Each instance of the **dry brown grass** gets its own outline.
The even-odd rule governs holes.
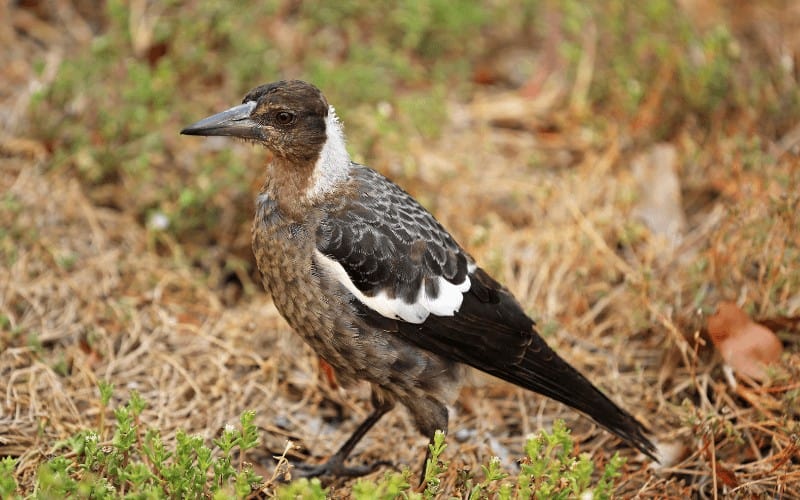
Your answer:
[[[452,103],[449,123],[435,143],[412,137],[407,151],[377,151],[370,163],[399,181],[421,199],[489,271],[508,286],[548,334],[548,341],[615,400],[652,429],[655,440],[674,453],[660,468],[628,449],[621,450],[630,459],[618,495],[629,497],[800,497],[800,410],[800,264],[800,165],[795,146],[783,147],[763,169],[745,167],[740,144],[718,123],[712,142],[702,142],[688,129],[674,141],[686,224],[676,245],[648,231],[634,216],[639,200],[648,196],[629,166],[637,154],[650,152],[652,145],[631,143],[630,130],[613,130],[598,138],[556,108],[560,100],[488,92],[474,96],[472,105]],[[291,439],[301,444],[297,455],[320,459],[333,451],[370,410],[365,386],[344,391],[330,384],[312,352],[293,336],[266,296],[246,289],[235,301],[184,256],[180,244],[143,227],[131,214],[95,205],[80,184],[63,171],[47,171],[50,154],[36,142],[7,136],[0,146],[0,224],[5,234],[0,249],[0,313],[7,320],[0,335],[0,456],[19,456],[18,481],[29,492],[37,466],[54,453],[58,442],[99,422],[98,379],[114,382],[117,404],[135,388],[149,404],[141,419],[170,440],[178,428],[210,439],[247,409],[256,409],[266,461]],[[493,454],[510,464],[523,453],[524,436],[562,417],[572,429],[579,446],[603,464],[620,443],[566,407],[479,375],[464,387],[452,413],[450,446],[445,457],[453,464],[444,491],[453,490],[459,469],[477,470]],[[705,317],[720,300],[735,300],[780,334],[786,351],[772,381],[762,385],[740,380],[735,388],[728,384],[705,331]],[[416,468],[424,445],[401,410],[384,418],[358,449],[359,459],[387,458]],[[491,115],[484,103],[506,100],[526,118]],[[335,493],[344,496],[348,484],[339,482]],[[568,97],[573,88],[556,89]]]

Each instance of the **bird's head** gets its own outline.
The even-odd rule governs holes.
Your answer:
[[[292,162],[315,162],[319,157],[331,132],[336,132],[337,138],[342,136],[340,125],[322,93],[314,85],[298,80],[273,82],[254,88],[244,98],[241,104],[203,119],[183,129],[180,134],[207,136],[232,136],[261,143],[277,156]]]

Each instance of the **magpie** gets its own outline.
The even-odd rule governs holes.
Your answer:
[[[379,464],[349,467],[344,463],[356,445],[381,417],[399,403],[406,407],[418,431],[431,440],[436,430],[448,431],[448,402],[452,402],[469,366],[563,403],[587,415],[604,428],[655,460],[655,448],[641,423],[609,399],[586,378],[551,349],[535,330],[535,324],[508,289],[489,276],[426,209],[396,184],[369,167],[353,162],[346,149],[342,123],[319,89],[305,81],[293,80],[260,85],[247,93],[241,104],[185,127],[180,134],[206,136],[230,136],[256,142],[274,153],[266,169],[266,180],[257,196],[251,244],[265,289],[286,321],[334,370],[344,386],[364,379],[371,385],[372,412],[345,443],[322,465],[305,465],[297,471],[304,476],[359,476],[374,470]]]

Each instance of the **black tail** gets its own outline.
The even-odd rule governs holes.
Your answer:
[[[616,405],[579,372],[560,357],[537,334],[533,333],[536,337],[519,363],[512,367],[500,370],[486,371],[505,380],[563,403],[587,415],[604,428],[638,449],[652,459],[658,461],[655,455],[655,447],[646,435],[644,427],[630,414]]]
[[[437,354],[474,367],[509,382],[559,401],[589,416],[600,425],[656,461],[655,447],[647,437],[644,427],[630,414],[616,405],[579,372],[554,352],[535,330],[533,320],[528,317],[511,294],[482,270],[478,268],[472,276],[472,287],[466,292],[459,312],[451,317],[430,316],[423,324],[417,324],[388,320],[370,311],[364,313],[375,321],[375,326],[393,330],[409,342]]]

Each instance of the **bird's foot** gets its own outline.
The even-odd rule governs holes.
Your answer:
[[[294,477],[304,477],[309,478],[326,476],[351,478],[360,477],[370,473],[382,466],[392,466],[393,464],[388,461],[377,461],[370,464],[366,464],[358,466],[346,466],[342,461],[334,457],[321,464],[309,464],[303,463],[293,464],[290,474]]]
[[[289,467],[287,473],[282,476],[287,481],[299,478],[329,477],[334,478],[354,478],[363,476],[375,471],[380,467],[385,466],[394,467],[393,462],[382,460],[371,463],[358,466],[346,466],[342,460],[334,456],[322,464],[310,464],[303,462],[288,461]]]

